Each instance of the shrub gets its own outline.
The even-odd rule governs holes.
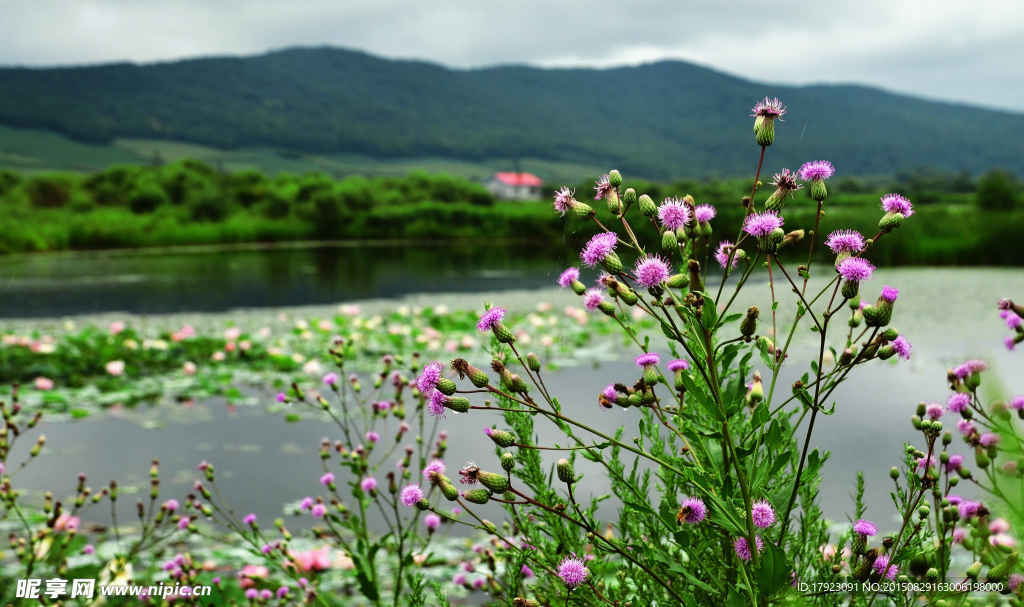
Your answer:
[[[979,207],[985,210],[1011,210],[1016,207],[1019,188],[1016,178],[1011,171],[996,169],[982,176],[978,183],[976,197]]]

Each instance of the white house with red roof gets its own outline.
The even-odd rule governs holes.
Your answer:
[[[541,189],[544,183],[542,179],[530,173],[520,172],[497,172],[485,183],[485,187],[498,199],[509,200],[539,200],[541,196]]]

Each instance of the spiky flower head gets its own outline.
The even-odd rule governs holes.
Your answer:
[[[426,407],[429,414],[434,417],[446,418],[446,411],[445,404],[447,401],[447,397],[439,391],[435,389],[427,393],[426,403]]]
[[[825,241],[826,246],[830,248],[834,254],[841,254],[845,253],[849,254],[856,253],[863,249],[865,245],[865,239],[859,232],[851,230],[839,230],[831,233]]]
[[[974,373],[978,373],[988,370],[988,365],[984,360],[976,359],[970,359],[953,369],[953,372],[956,377],[960,379],[964,379]]]
[[[863,519],[858,519],[853,526],[853,530],[858,534],[867,537],[872,537],[876,535],[878,531],[877,527],[873,522]]]
[[[497,324],[501,322],[506,313],[506,309],[498,307],[493,307],[481,315],[477,326],[478,330],[482,332],[490,330]]]
[[[667,198],[658,209],[658,217],[664,227],[671,230],[676,230],[683,227],[690,222],[692,218],[692,214],[690,206],[681,200],[676,198]]]
[[[776,514],[771,504],[768,500],[762,500],[752,504],[751,515],[754,525],[760,528],[766,528],[772,525],[776,519]]]
[[[637,283],[648,288],[652,288],[660,285],[670,276],[670,269],[666,261],[658,255],[645,255],[637,260],[635,268],[635,272]]]
[[[954,454],[949,457],[946,466],[946,472],[955,472],[959,471],[962,466],[965,459],[963,455],[959,454]]]
[[[823,160],[817,160],[808,162],[801,166],[797,173],[800,179],[805,181],[820,180],[826,180],[835,174],[835,168],[829,161]]]
[[[890,304],[895,302],[898,296],[899,292],[897,288],[891,286],[885,285],[882,290],[880,297],[883,301],[890,303]]]
[[[932,421],[940,419],[945,413],[945,408],[941,404],[935,403],[931,403],[926,406],[926,414]]]
[[[602,290],[598,288],[590,288],[585,293],[583,297],[583,304],[586,309],[593,312],[598,309],[600,305],[604,300],[604,295]]]
[[[590,574],[589,570],[582,559],[568,556],[562,560],[557,569],[557,574],[565,586],[571,590],[576,588],[581,585],[586,581]]]
[[[378,485],[378,483],[376,479],[372,477],[367,477],[361,480],[360,485],[361,489],[366,492],[370,492],[376,489]]]
[[[571,267],[562,272],[557,281],[557,282],[561,288],[570,288],[574,282],[579,280],[580,274],[579,269],[575,267]]]
[[[962,500],[957,506],[959,515],[961,519],[968,519],[977,516],[982,506],[980,502],[972,500]]]
[[[555,210],[564,216],[571,208],[574,193],[565,186],[556,192],[553,205]]]
[[[752,109],[751,117],[759,117],[775,119],[780,119],[786,113],[786,109],[777,98],[771,99],[765,97],[763,101],[758,101]]]
[[[671,361],[667,364],[667,368],[672,372],[677,372],[689,369],[689,364],[687,360],[681,359],[676,359]]]
[[[981,445],[985,447],[989,447],[998,444],[1002,438],[996,433],[992,432],[988,432],[981,435],[980,440]]]
[[[432,473],[436,472],[439,474],[443,474],[446,470],[446,465],[441,459],[434,459],[428,464],[424,468],[422,473],[425,478],[430,479]]]
[[[647,353],[636,356],[634,360],[635,364],[639,367],[644,367],[658,364],[660,360],[660,356],[656,353],[650,352],[652,353]]]
[[[610,192],[614,191],[614,187],[610,182],[609,174],[605,174],[596,181],[594,188],[596,192],[594,199],[597,200],[602,200],[606,198]]]
[[[780,190],[784,190],[787,194],[798,190],[803,187],[797,183],[795,174],[791,172],[788,168],[784,168],[781,172],[775,174],[771,183],[773,185]]]
[[[707,509],[703,501],[699,498],[689,497],[682,502],[680,510],[677,516],[677,523],[697,524],[703,521],[706,517]]]
[[[408,507],[413,507],[424,498],[424,494],[419,485],[409,484],[402,489],[399,495],[399,499],[402,504]]]
[[[836,269],[846,281],[858,283],[870,279],[875,268],[870,262],[862,258],[856,257],[851,257],[842,261]]]
[[[911,356],[912,346],[910,342],[902,335],[899,335],[891,344],[895,350],[897,355],[904,360],[909,360]]]
[[[714,219],[717,213],[715,207],[709,204],[703,204],[695,207],[694,216],[697,221],[701,223],[706,223]]]
[[[424,366],[420,376],[416,379],[416,387],[422,394],[427,394],[435,388],[442,377],[443,366],[439,361],[434,361]]]
[[[723,240],[718,245],[714,254],[715,259],[724,270],[729,262],[730,256],[732,257],[731,266],[733,269],[737,266],[741,256],[739,249],[733,254],[734,245],[728,240]]]
[[[613,252],[617,243],[617,237],[614,233],[608,232],[603,232],[594,236],[584,247],[581,253],[581,258],[585,265],[592,268],[604,260],[607,256]]]
[[[897,566],[889,564],[890,560],[888,555],[879,555],[872,564],[872,568],[875,573],[880,576],[884,576],[888,580],[894,580],[899,570]]]
[[[756,212],[748,216],[744,222],[743,230],[752,236],[760,238],[766,237],[774,231],[784,225],[784,219],[774,211],[765,211],[761,213]]]
[[[912,216],[914,212],[911,202],[904,196],[894,193],[883,195],[881,201],[881,208],[888,213],[898,213],[906,217]]]
[[[740,537],[735,540],[734,545],[734,549],[737,555],[744,561],[749,561],[752,556],[746,537]],[[755,536],[755,541],[758,554],[763,550],[764,544],[763,539],[759,536]]]
[[[605,399],[611,402],[616,402],[619,396],[614,384],[611,384],[601,391]]]

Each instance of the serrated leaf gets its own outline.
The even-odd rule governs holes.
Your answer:
[[[770,542],[766,542],[760,566],[756,573],[756,578],[758,589],[762,595],[769,597],[788,586],[791,580],[791,569],[788,565],[784,551]]]

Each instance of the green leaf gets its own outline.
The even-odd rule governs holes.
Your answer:
[[[90,416],[90,412],[85,409],[77,408],[71,410],[70,413],[71,417],[75,419],[80,419],[85,418]]]
[[[718,319],[717,310],[712,300],[705,300],[705,302],[702,306],[701,319],[701,323],[706,329],[711,330],[716,326]]]
[[[287,413],[285,416],[285,421],[289,423],[295,423],[300,422],[302,418],[300,414],[296,413]]]
[[[759,592],[763,595],[769,597],[789,585],[791,577],[791,569],[787,562],[784,551],[770,542],[766,542],[760,566],[756,573],[756,579]]]

